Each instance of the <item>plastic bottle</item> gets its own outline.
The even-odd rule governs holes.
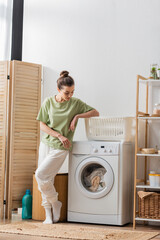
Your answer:
[[[22,201],[22,219],[31,219],[32,217],[32,197],[31,193],[29,189],[27,189],[26,192],[27,193],[23,196]]]

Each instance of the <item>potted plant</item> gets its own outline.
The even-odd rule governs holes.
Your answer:
[[[158,79],[157,72],[157,68],[156,67],[152,67],[151,70],[151,77],[154,79]]]

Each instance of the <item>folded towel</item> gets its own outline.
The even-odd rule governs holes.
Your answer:
[[[154,192],[150,192],[138,191],[138,196],[142,199],[153,194],[154,194]]]

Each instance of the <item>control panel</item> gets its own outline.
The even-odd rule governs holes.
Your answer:
[[[112,155],[118,155],[119,153],[119,149],[120,143],[108,142],[98,143],[98,141],[96,142],[92,142],[91,145],[91,154]]]

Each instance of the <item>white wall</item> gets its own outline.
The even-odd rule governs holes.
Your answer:
[[[13,0],[0,0],[0,61],[9,60],[10,60],[11,56],[11,46],[12,28],[12,16]]]
[[[140,74],[148,76],[149,72],[150,63],[157,62],[160,64],[160,49],[159,45],[160,39],[160,13],[159,15],[160,4],[160,0],[86,0],[44,0],[26,0],[24,9],[23,61],[27,61],[41,63],[44,67],[44,85],[47,81],[51,87],[47,93],[52,94],[56,92],[56,80],[61,70],[67,69],[74,78],[76,82],[76,90],[75,95],[98,109],[102,115],[135,115],[135,109],[136,74]]]
[[[68,70],[76,82],[76,86],[75,97],[81,98],[84,101],[99,110],[101,115],[106,115],[110,116],[115,115],[122,116],[135,115],[136,87],[136,75],[140,74],[145,76],[149,76],[150,63],[156,63],[160,64],[160,13],[160,0],[66,0],[33,0],[26,0],[24,6],[23,51],[23,61],[33,62],[42,64],[44,68],[43,78],[44,88],[44,98],[48,95],[52,95],[56,93],[56,81],[61,70]],[[81,140],[86,139],[85,134],[83,121],[80,120],[75,136],[74,140]]]

